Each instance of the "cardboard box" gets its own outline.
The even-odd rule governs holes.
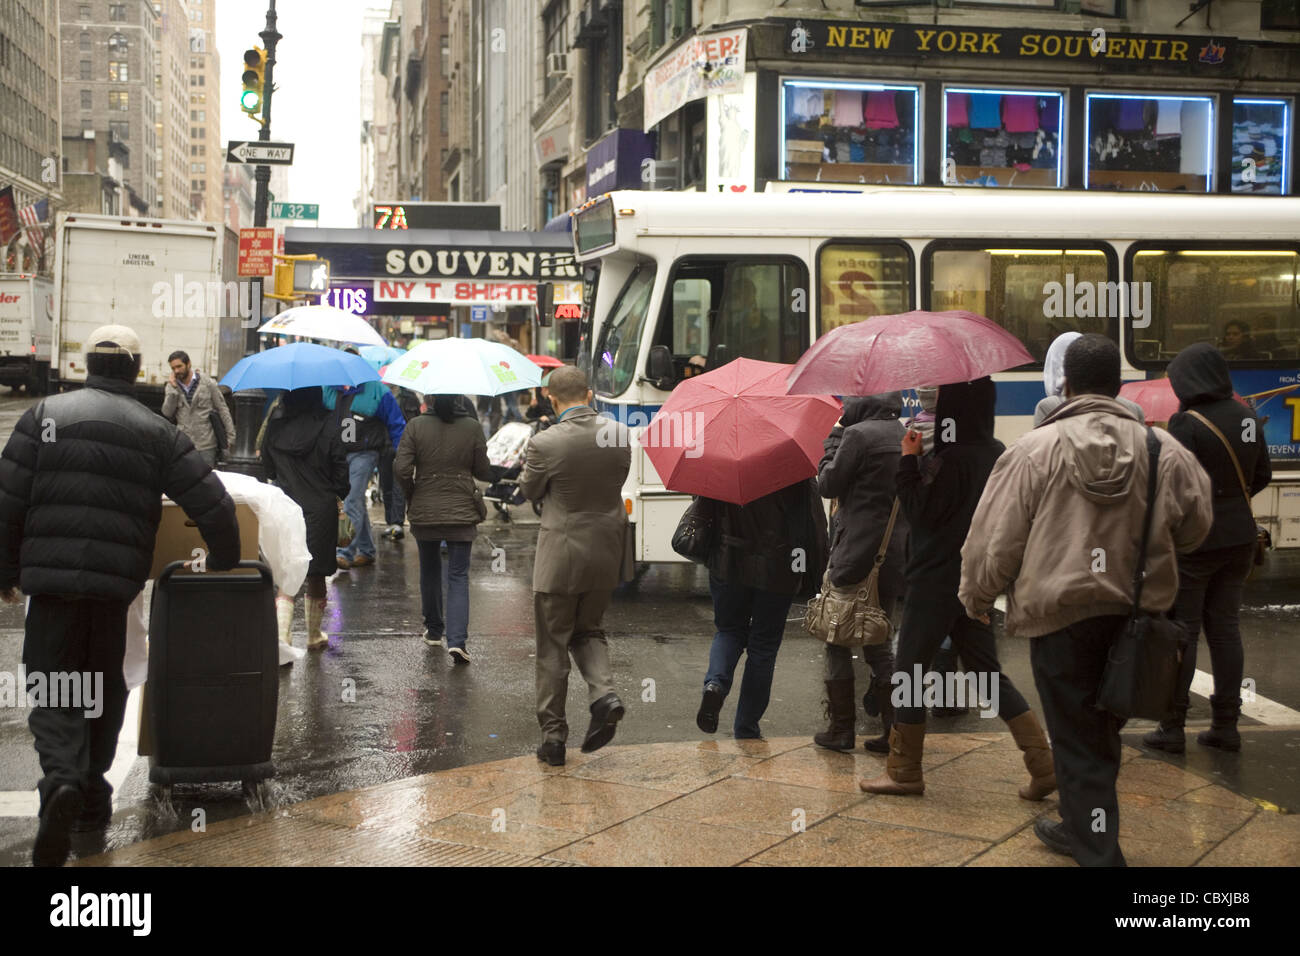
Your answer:
[[[161,518],[155,542],[154,559],[149,578],[156,578],[171,561],[192,561],[194,549],[206,547],[196,525],[189,519],[181,508],[169,499],[164,499]],[[259,560],[258,536],[258,522],[251,508],[245,504],[236,504],[236,515],[240,531],[240,560]]]

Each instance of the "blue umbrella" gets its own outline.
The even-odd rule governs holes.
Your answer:
[[[361,356],[313,343],[293,343],[242,358],[224,377],[220,382],[235,391],[262,388],[290,390],[310,386],[332,386],[355,385],[380,380],[377,370]]]
[[[397,358],[405,354],[404,350],[384,345],[386,346],[362,346],[359,350],[361,357],[375,367],[380,368],[389,364]]]

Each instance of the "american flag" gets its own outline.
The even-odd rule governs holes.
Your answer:
[[[40,224],[47,220],[49,204],[47,199],[43,199],[26,207],[18,211],[19,220],[28,227],[26,233],[35,257],[39,258],[43,253],[45,236]]]

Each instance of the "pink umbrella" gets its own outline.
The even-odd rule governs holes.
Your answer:
[[[524,356],[538,366],[544,369],[560,367],[564,364],[562,360],[551,356],[531,354]]]
[[[911,388],[971,381],[996,372],[1035,362],[1033,357],[1016,337],[982,315],[961,311],[928,312],[916,311],[900,314],[876,316],[862,322],[840,326],[819,338],[797,363],[788,381],[791,394],[869,395]]]
[[[789,365],[739,358],[717,369],[680,382],[639,439],[666,488],[742,505],[815,474],[823,451],[823,441],[842,412],[840,402],[827,395],[787,395],[784,381],[792,369]]]
[[[1179,411],[1180,401],[1176,395],[1168,378],[1162,378],[1125,383],[1120,390],[1120,396],[1135,402],[1143,409],[1145,420],[1148,424],[1158,422],[1168,422],[1171,416]],[[1234,392],[1232,397],[1244,405],[1248,404],[1241,396]]]

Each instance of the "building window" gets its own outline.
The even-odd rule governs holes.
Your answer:
[[[109,67],[109,81],[125,82],[129,82],[129,69],[127,60],[117,61],[110,60],[108,65]]]
[[[1004,186],[1058,188],[1062,186],[1064,166],[1059,137],[1064,98],[1061,92],[948,87],[945,91],[943,124],[945,165],[943,176],[945,185]]]
[[[91,7],[87,4],[81,4],[79,7],[79,12],[78,19],[82,21],[89,21],[91,18]]]
[[[123,121],[111,121],[109,124],[110,133],[122,141],[128,141],[130,138],[130,131],[129,122]]]
[[[109,20],[116,22],[124,22],[126,19],[126,3],[109,3]]]
[[[1232,154],[1232,192],[1285,195],[1290,176],[1291,154],[1289,137],[1291,100],[1252,98],[1233,99]]]
[[[87,89],[80,90],[80,108],[83,110],[89,110],[93,108],[93,94],[91,90]]]
[[[199,86],[205,86],[205,74],[199,74],[198,78],[199,82]]]
[[[88,52],[92,50],[91,35],[88,31],[83,30],[79,36],[79,50]]]
[[[81,80],[91,80],[91,62],[83,59],[79,64],[79,75]]]
[[[440,131],[443,135],[448,133],[448,120],[449,98],[449,93],[445,91],[439,94],[439,119]]]
[[[551,65],[554,61],[553,55],[567,55],[568,47],[568,0],[554,0],[543,13],[543,22],[545,42],[545,61],[544,66],[546,70],[544,92],[548,94],[560,83],[562,76],[551,73]]]
[[[657,48],[680,37],[690,25],[691,11],[692,4],[686,0],[651,0],[651,46]]]
[[[440,67],[441,73],[444,77],[449,76],[450,72],[449,67],[450,63],[449,40],[448,35],[440,35]]]
[[[1089,189],[1202,192],[1211,192],[1214,147],[1213,132],[1213,105],[1210,97],[1095,93],[1088,93],[1085,112],[1085,183]]]
[[[617,121],[617,90],[622,67],[623,34],[621,5],[611,5],[607,30],[604,36],[591,41],[587,48],[589,68],[587,72],[587,142],[596,140],[606,131],[614,127]]]
[[[120,33],[114,33],[109,37],[108,46],[110,55],[125,56],[129,49],[129,43],[125,35]]]
[[[873,183],[916,184],[919,180],[919,124],[920,92],[918,86],[843,81],[783,80],[781,157],[786,180]]]
[[[126,111],[129,109],[129,95],[128,91],[109,91],[109,110]]]

